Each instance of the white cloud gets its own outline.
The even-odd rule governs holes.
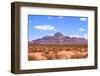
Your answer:
[[[70,35],[70,37],[74,37],[81,38],[82,36],[74,34],[72,35]]]
[[[72,37],[83,38],[88,39],[88,34],[86,33],[81,36],[76,34],[70,35],[70,37]]]
[[[40,30],[46,30],[53,31],[51,30],[55,31],[56,30],[55,26],[47,25],[37,25],[32,28],[34,28]]]
[[[50,17],[49,15],[48,19],[52,19],[51,15]]]
[[[80,28],[77,30],[81,31],[85,31],[85,29],[84,28]]]
[[[55,34],[49,34],[47,35],[53,36]]]
[[[88,39],[88,34],[86,32],[83,36],[83,38]]]
[[[82,21],[86,21],[88,19],[83,17],[79,19]]]
[[[64,17],[63,16],[59,16],[58,19],[63,19]]]

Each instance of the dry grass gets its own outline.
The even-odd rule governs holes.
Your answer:
[[[58,45],[52,44],[53,45],[47,44],[34,44],[36,45],[32,44],[29,44],[28,57],[29,62],[31,60],[47,60],[62,59],[74,59],[87,58],[88,54],[88,50],[87,47],[88,49],[87,45],[65,45],[67,44],[62,45]]]

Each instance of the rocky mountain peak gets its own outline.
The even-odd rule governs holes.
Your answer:
[[[65,37],[62,33],[58,32],[53,35],[56,37]]]

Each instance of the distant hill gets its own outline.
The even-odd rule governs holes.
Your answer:
[[[87,44],[87,40],[85,38],[81,38],[73,37],[66,36],[59,32],[56,33],[52,36],[45,36],[39,39],[33,40],[29,42],[32,44]]]

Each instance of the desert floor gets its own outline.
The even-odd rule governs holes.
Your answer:
[[[62,59],[76,59],[87,58],[88,56],[88,49],[87,45],[79,45],[73,44],[75,45],[69,44],[58,45],[56,44],[29,44],[28,53],[28,59],[29,61],[36,60],[47,60]]]

